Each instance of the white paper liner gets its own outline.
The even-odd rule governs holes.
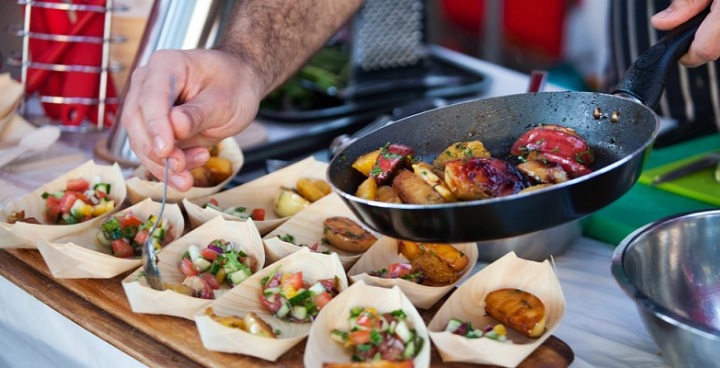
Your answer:
[[[219,144],[219,157],[228,158],[232,163],[232,174],[225,180],[219,184],[212,187],[193,187],[186,192],[181,192],[169,187],[167,190],[167,202],[172,203],[179,203],[184,198],[191,199],[206,196],[220,191],[240,170],[244,163],[244,157],[237,143],[233,137],[222,140]],[[140,166],[133,172],[133,176],[127,180],[128,194],[128,198],[131,203],[136,203],[146,198],[151,198],[156,201],[161,201],[163,190],[163,183],[160,181],[151,181],[146,179],[149,174],[145,167]]]
[[[348,276],[352,284],[363,279],[367,284],[386,288],[398,286],[417,308],[426,309],[431,307],[446,294],[471,273],[478,256],[477,243],[463,243],[453,244],[453,246],[463,252],[468,258],[469,262],[465,269],[459,273],[459,279],[454,283],[442,286],[428,286],[401,279],[389,279],[369,275],[368,273],[386,268],[390,265],[397,262],[408,263],[408,259],[398,252],[398,243],[396,239],[384,236],[379,239],[377,243],[366,252],[348,272]]]
[[[447,362],[464,362],[512,367],[517,366],[549,337],[557,328],[564,314],[565,302],[560,283],[550,264],[547,260],[541,263],[518,258],[514,252],[511,252],[484,268],[466,281],[453,293],[438,311],[428,325],[429,333],[443,360]],[[503,343],[487,338],[470,339],[444,331],[447,322],[453,317],[464,321],[471,321],[475,327],[481,328],[498,322],[485,314],[485,297],[488,293],[503,288],[517,288],[533,294],[543,302],[547,316],[547,331],[537,339],[526,337],[514,331],[507,326],[508,336],[514,344]]]
[[[265,245],[268,262],[274,262],[302,248],[302,244],[310,246],[319,242],[317,252],[329,251],[336,253],[346,270],[351,268],[365,253],[352,253],[338,249],[328,244],[323,244],[323,222],[326,218],[334,216],[348,217],[380,239],[378,234],[366,228],[357,218],[337,194],[333,192],[310,205],[278,227],[263,237]],[[293,236],[295,244],[280,240],[279,236],[289,235]]]
[[[188,216],[191,228],[196,227],[221,213],[226,220],[245,221],[239,217],[230,215],[213,209],[204,209],[200,207],[213,198],[217,200],[220,208],[224,209],[232,207],[261,208],[265,210],[265,221],[256,221],[256,225],[263,236],[285,222],[289,217],[279,218],[274,211],[274,199],[281,187],[295,188],[298,179],[302,178],[321,179],[325,180],[328,163],[317,161],[314,157],[309,157],[298,162],[249,182],[228,190],[218,193],[182,202]]]
[[[266,267],[223,295],[209,305],[217,315],[224,316],[232,315],[242,317],[248,312],[254,312],[280,334],[277,339],[273,339],[252,335],[240,329],[232,328],[222,325],[206,315],[204,309],[195,313],[195,320],[203,345],[209,350],[248,355],[270,361],[274,361],[306,337],[310,333],[311,323],[293,323],[284,321],[274,317],[261,305],[260,297],[262,290],[260,282],[262,278],[269,275],[280,265],[280,273],[302,271],[304,280],[311,282],[338,276],[340,285],[340,294],[336,298],[342,295],[348,286],[346,275],[336,255],[323,255],[304,249]],[[331,305],[332,300],[321,311]]]
[[[219,216],[169,244],[158,255],[158,265],[163,283],[181,284],[185,277],[179,269],[179,265],[183,255],[190,245],[195,245],[202,249],[210,242],[216,239],[221,239],[235,243],[236,247],[258,261],[257,269],[252,272],[258,272],[264,264],[265,258],[262,241],[256,227],[252,221],[243,222],[227,221]],[[130,305],[133,312],[137,313],[160,314],[174,316],[193,320],[193,316],[196,312],[205,308],[212,300],[193,297],[181,294],[170,290],[158,291],[148,286],[145,280],[143,268],[139,268],[124,279],[122,284]],[[225,283],[220,290],[216,291],[216,296],[228,291],[229,286]]]
[[[351,355],[337,342],[330,337],[332,329],[349,330],[348,318],[351,309],[358,307],[374,307],[380,313],[390,312],[399,309],[404,311],[411,327],[416,329],[418,335],[422,337],[424,342],[420,351],[413,361],[415,367],[430,367],[430,342],[427,329],[419,313],[399,287],[385,288],[367,285],[362,280],[351,285],[347,290],[336,297],[320,312],[311,329],[309,337],[305,347],[304,364],[306,368],[317,368],[322,367],[323,363],[338,363],[351,362]]]
[[[111,254],[111,249],[100,244],[96,236],[101,230],[101,222],[97,222],[95,226],[81,229],[75,232],[58,237],[38,240],[37,246],[52,275],[57,278],[111,278],[141,265],[141,257],[129,259],[116,257]],[[167,203],[163,215],[163,221],[169,224],[168,234],[175,240],[183,235],[184,221],[179,205]],[[131,211],[139,217],[144,220],[153,215],[157,216],[161,204],[148,199],[122,210],[113,216],[118,216]]]
[[[123,203],[126,197],[126,190],[125,183],[119,164],[107,165],[99,165],[90,160],[35,190],[19,198],[0,210],[0,248],[37,248],[37,243],[41,238],[50,239],[96,227],[108,216],[117,211]],[[85,222],[65,225],[45,224],[45,201],[42,197],[43,192],[51,193],[65,189],[69,179],[82,178],[92,182],[94,177],[99,177],[100,181],[112,185],[109,197],[114,200],[115,206],[112,211]],[[19,222],[12,224],[7,223],[8,216],[14,211],[25,210],[25,217],[36,217],[42,224],[34,224]]]

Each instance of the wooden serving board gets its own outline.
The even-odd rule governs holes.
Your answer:
[[[57,279],[52,277],[39,251],[24,249],[0,250],[0,274],[33,296],[92,333],[145,364],[154,367],[302,367],[305,343],[301,342],[273,363],[248,356],[210,351],[203,347],[194,322],[176,317],[133,313],[120,283],[126,274],[110,279]],[[575,357],[572,349],[563,341],[551,335],[543,344],[521,363],[520,367],[531,368],[561,368],[569,366]],[[473,364],[444,363],[433,345],[431,359],[433,367],[481,367]],[[432,309],[419,311],[427,324],[442,303],[438,302]]]

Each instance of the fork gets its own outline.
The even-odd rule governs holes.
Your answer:
[[[167,157],[164,161],[164,170],[163,189],[160,209],[158,215],[149,231],[148,236],[143,245],[142,256],[146,280],[149,286],[154,289],[161,291],[165,289],[161,278],[157,256],[152,235],[157,228],[162,218],[167,197],[169,166]],[[174,104],[175,76],[171,77],[170,92],[170,109]]]

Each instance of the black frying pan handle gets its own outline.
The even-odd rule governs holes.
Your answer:
[[[655,108],[660,99],[668,71],[688,50],[698,28],[710,10],[705,10],[668,33],[654,45],[642,53],[634,63],[627,69],[623,78],[614,89],[611,94],[624,94],[632,96],[651,108]]]

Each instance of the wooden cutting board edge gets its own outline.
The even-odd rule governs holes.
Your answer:
[[[39,251],[24,249],[0,250],[0,274],[24,290],[82,327],[146,365],[156,367],[260,367],[273,366],[302,367],[304,348],[304,341],[279,358],[278,362],[268,362],[247,356],[209,351],[203,347],[193,322],[175,317],[132,313],[121,285],[124,274],[111,279],[57,279],[52,277]],[[521,363],[519,367],[534,368],[559,368],[568,367],[574,359],[574,352],[565,342],[551,335],[543,344]],[[432,351],[432,366],[445,367],[483,367],[478,365],[442,362],[434,345]],[[427,320],[441,303],[428,311],[420,311]]]

